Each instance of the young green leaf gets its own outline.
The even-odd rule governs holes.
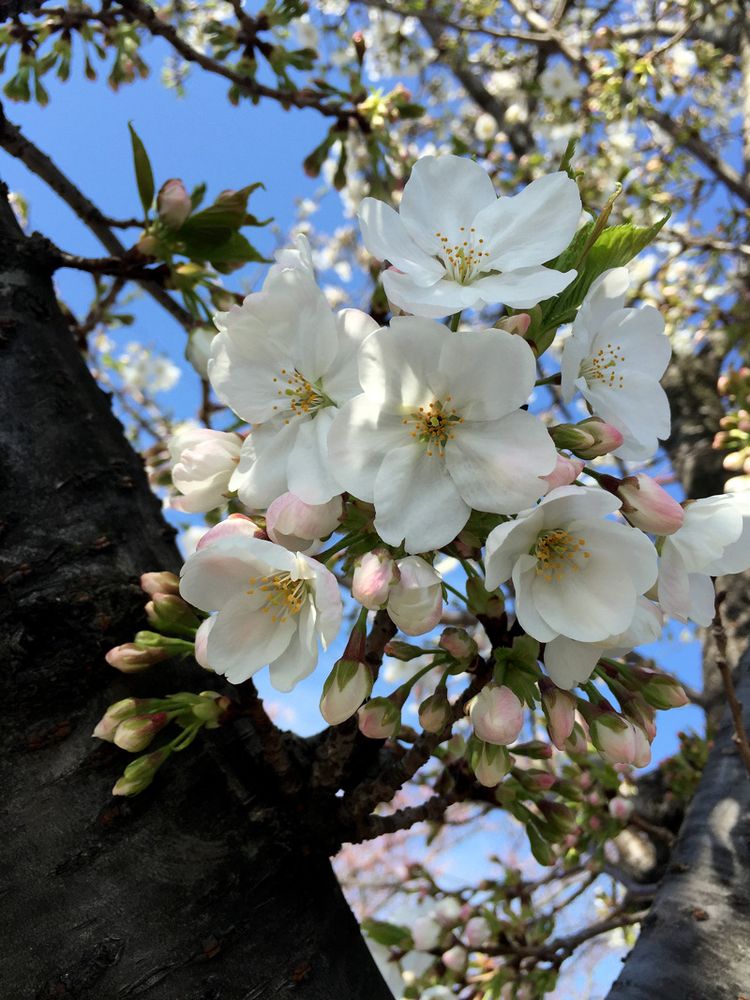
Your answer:
[[[154,199],[155,187],[152,169],[149,158],[143,143],[130,122],[128,125],[131,137],[134,166],[140,199],[145,213],[148,214]]]

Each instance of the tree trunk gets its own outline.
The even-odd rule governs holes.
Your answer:
[[[127,696],[207,687],[206,674],[193,665],[155,669],[148,675],[122,677],[102,660],[105,649],[129,639],[142,622],[144,597],[137,583],[142,571],[177,568],[180,559],[139,460],[126,441],[107,399],[91,378],[55,300],[49,276],[20,231],[2,192],[0,200],[0,350],[3,378],[0,394],[0,529],[2,533],[0,627],[2,716],[0,771],[4,813],[0,978],[0,996],[19,1000],[74,997],[78,1000],[261,1000],[288,997],[316,1000],[391,1000],[337,884],[325,850],[309,837],[292,806],[282,807],[270,776],[258,764],[257,739],[246,720],[218,730],[163,767],[152,787],[133,800],[113,799],[109,790],[131,756],[89,736],[107,704]]]

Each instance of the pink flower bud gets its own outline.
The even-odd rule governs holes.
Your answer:
[[[233,537],[263,537],[263,532],[250,518],[242,514],[236,513],[230,515],[210,529],[201,537],[196,546],[196,552],[221,539]]]
[[[633,802],[620,796],[616,796],[609,801],[608,806],[609,812],[612,817],[623,823],[628,821],[634,809]]]
[[[648,766],[652,756],[650,744],[645,732],[638,726],[633,724],[635,749],[633,754],[632,763],[634,766],[640,768]]]
[[[126,643],[109,650],[105,655],[106,661],[113,667],[124,673],[136,673],[141,672],[175,655],[173,651],[166,647],[157,647],[143,648],[133,643]]]
[[[568,692],[560,689],[553,685],[545,685],[541,701],[548,725],[548,731],[551,741],[558,750],[563,750],[566,742],[573,732],[575,722],[576,698]]]
[[[453,972],[461,973],[466,969],[467,961],[467,952],[462,946],[457,944],[442,954],[442,960],[444,965]]]
[[[190,513],[208,512],[224,505],[230,491],[229,484],[240,458],[242,439],[236,434],[204,428],[186,427],[177,432],[168,442],[172,469],[172,479],[175,487],[182,495],[172,499],[171,504],[175,509]]]
[[[293,551],[308,552],[319,545],[320,540],[331,534],[339,525],[343,510],[342,496],[336,496],[326,503],[318,505],[307,504],[294,494],[288,492],[283,494],[271,503],[266,513],[266,529],[271,540]]]
[[[352,597],[368,610],[379,610],[386,606],[391,590],[399,580],[400,575],[397,565],[386,549],[379,548],[360,556],[355,566],[352,583]]]
[[[483,742],[476,739],[470,755],[470,765],[479,783],[485,787],[496,787],[509,770],[511,765],[511,759],[505,747]]]
[[[182,181],[178,179],[170,179],[162,186],[157,196],[157,210],[161,219],[172,229],[179,229],[189,216],[192,210],[192,205],[190,197]]]
[[[147,594],[151,596],[157,593],[168,594],[179,594],[179,577],[173,573],[164,571],[166,572],[151,572],[143,574],[140,579],[140,585],[142,590]]]
[[[677,707],[682,707],[688,704],[689,700],[683,686],[673,678],[654,670],[650,678],[641,690],[644,699],[654,708],[664,710]],[[638,723],[638,719],[633,720]]]
[[[590,725],[590,732],[592,741],[602,757],[610,763],[615,764],[621,763],[632,764],[636,753],[636,728],[632,723],[613,712],[607,712],[597,717]]]
[[[465,629],[451,626],[444,629],[439,640],[439,646],[447,652],[456,660],[461,663],[471,663],[477,655],[478,645]]]
[[[137,715],[148,702],[146,699],[126,698],[110,705],[103,716],[94,729],[92,736],[113,743],[115,732],[122,721],[130,717]]]
[[[143,255],[149,257],[158,257],[160,250],[160,244],[158,239],[150,233],[145,232],[141,234],[136,245],[136,250]]]
[[[408,635],[415,636],[429,632],[439,623],[442,613],[442,585],[441,578],[431,565],[418,556],[409,556],[397,561],[399,579],[390,592],[387,605],[389,616],[401,631]]]
[[[418,658],[424,655],[426,651],[420,648],[399,640],[391,640],[385,645],[384,650],[385,655],[400,661],[405,662]]]
[[[490,684],[481,691],[472,701],[469,714],[474,731],[479,739],[487,743],[506,746],[516,740],[523,726],[524,712],[522,703],[511,689],[506,686]]]
[[[442,929],[435,919],[431,916],[424,915],[415,919],[411,927],[411,932],[415,950],[420,951],[431,951],[438,947],[442,934]]]
[[[170,720],[167,712],[158,712],[146,715],[140,715],[125,719],[118,727],[114,735],[113,742],[122,749],[132,752],[138,752],[146,747],[157,733],[167,725]]]
[[[465,940],[471,948],[481,948],[490,944],[493,938],[492,929],[486,918],[482,916],[474,916],[467,921],[464,932]]]
[[[590,417],[576,425],[593,438],[593,444],[583,449],[573,449],[579,457],[587,460],[611,453],[623,445],[624,438],[621,432],[615,427],[596,417]]]
[[[204,620],[199,627],[195,636],[195,643],[194,656],[199,665],[205,669],[213,671],[208,660],[207,652],[208,638],[211,630],[216,620],[215,615]]]
[[[582,459],[572,458],[558,453],[556,465],[552,472],[540,478],[547,482],[548,486],[547,491],[563,486],[572,484],[582,473],[585,463]]]
[[[580,724],[576,721],[571,734],[564,742],[563,749],[570,754],[586,754],[588,747],[588,742],[586,733]],[[581,777],[588,777],[584,775]]]
[[[341,658],[335,665],[325,682],[320,702],[320,710],[323,717],[329,725],[339,725],[354,715],[371,692],[373,682],[372,671],[365,663]]]
[[[190,606],[179,595],[158,593],[153,595],[153,599],[146,604],[145,611],[147,619],[153,627],[169,634],[192,633],[199,627],[201,621]]]
[[[684,523],[684,511],[681,505],[650,477],[640,473],[622,480],[617,490],[617,495],[622,501],[622,513],[631,525],[643,531],[658,535],[667,535],[676,532]]]
[[[496,324],[496,328],[500,329],[513,334],[524,336],[530,327],[531,321],[531,316],[527,313],[520,313],[515,315],[504,318]]]
[[[520,773],[519,778],[524,787],[531,791],[547,791],[551,789],[555,786],[557,779],[555,775],[549,772],[536,769],[529,769]]]
[[[398,733],[401,723],[400,709],[390,699],[380,697],[371,700],[358,711],[358,726],[363,735],[372,739],[387,739],[395,737]]]
[[[445,687],[439,687],[436,691],[422,702],[419,708],[419,719],[421,727],[425,732],[436,733],[441,733],[451,720],[451,707],[446,695]]]

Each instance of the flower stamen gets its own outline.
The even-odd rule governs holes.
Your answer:
[[[625,361],[625,356],[620,353],[622,349],[620,344],[613,345],[609,342],[605,348],[600,348],[594,356],[585,360],[582,364],[580,370],[580,375],[584,377],[587,383],[598,381],[605,383],[606,387],[612,389],[617,388],[621,389],[624,385],[624,376],[618,373],[618,363]]]
[[[262,613],[271,615],[271,621],[275,623],[283,623],[291,616],[296,616],[302,609],[306,593],[306,582],[302,580],[293,580],[288,572],[278,572],[273,574],[258,578],[254,577],[249,579],[249,589],[245,592],[249,595],[253,595],[258,591],[265,595],[265,600],[259,609]]]
[[[561,582],[567,570],[578,572],[582,564],[578,562],[579,557],[586,559],[590,558],[590,553],[584,547],[586,543],[585,538],[575,538],[563,528],[540,532],[531,553],[537,559],[536,574],[543,576],[546,582]]]
[[[426,445],[428,457],[432,457],[435,449],[440,458],[444,458],[444,450],[449,440],[453,439],[456,426],[464,423],[463,418],[459,416],[455,408],[450,406],[451,396],[446,396],[445,401],[435,400],[413,412],[403,419],[402,423],[406,425],[414,424],[414,428],[410,433],[412,438]]]

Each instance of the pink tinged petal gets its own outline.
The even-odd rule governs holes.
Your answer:
[[[575,270],[563,272],[540,266],[502,272],[497,275],[488,275],[473,281],[469,287],[487,305],[502,303],[512,308],[528,309],[534,306],[543,300],[558,294],[571,284],[578,274]]]
[[[545,527],[550,528],[564,527],[568,522],[589,519],[603,518],[619,509],[622,504],[617,497],[597,487],[580,487],[571,485],[556,488],[546,495],[537,509],[542,512]]]
[[[216,617],[214,616],[205,619],[197,629],[195,637],[195,647],[194,656],[199,665],[208,670],[213,670],[208,660],[207,651],[207,645],[208,637],[216,621]]]
[[[388,544],[397,545],[403,541],[408,552],[416,553],[439,547],[453,540],[464,526],[470,514],[470,508],[460,496],[446,469],[444,460],[435,452],[429,457],[423,444],[410,444],[394,449],[385,456],[375,480],[374,501],[376,511],[375,528],[382,539]]]
[[[389,302],[397,307],[420,317],[439,318],[469,308],[473,308],[482,304],[483,298],[476,283],[463,285],[451,279],[444,277],[429,287],[419,286],[408,274],[389,269],[382,276],[383,287]]]
[[[490,592],[511,578],[514,566],[519,556],[530,552],[543,525],[542,514],[533,513],[527,516],[522,516],[514,521],[508,521],[499,525],[491,531],[487,539],[485,560],[486,586]]]
[[[554,258],[569,245],[577,229],[581,213],[581,202],[577,184],[563,171],[537,178],[515,196],[501,198],[484,209],[472,222],[478,233],[486,238],[485,250],[489,252],[488,267],[502,271],[513,271],[542,264]]]
[[[528,553],[524,553],[518,559],[513,567],[512,578],[515,591],[515,614],[524,631],[540,642],[550,642],[560,633],[548,624],[537,608],[534,596],[534,585],[537,577],[536,570],[536,559]]]
[[[199,540],[196,547],[197,552],[221,539],[244,537],[256,537],[262,533],[257,525],[248,517],[236,512],[220,522],[206,532]]]
[[[335,362],[323,376],[322,385],[327,396],[340,405],[362,392],[358,370],[358,359],[360,347],[366,338],[378,329],[378,323],[367,314],[357,309],[343,309],[336,315],[336,322],[338,341],[338,350]]]
[[[243,592],[231,599],[216,616],[216,622],[208,637],[206,652],[208,661],[216,672],[224,674],[231,683],[240,683],[280,656],[289,645],[297,629],[296,616],[289,616],[284,620],[279,620],[270,612],[248,608],[248,598]]]
[[[443,327],[442,344],[439,356],[439,370],[445,373],[452,397],[452,404],[463,418],[469,420],[494,420],[511,413],[526,403],[536,380],[536,366],[532,349],[521,337],[497,330],[463,332],[458,336],[446,336]]]
[[[400,206],[400,217],[413,239],[432,254],[443,246],[437,234],[438,230],[452,242],[458,242],[462,226],[468,231],[481,211],[497,202],[497,197],[491,180],[485,169],[469,158],[452,155],[444,155],[439,157],[427,156],[418,159],[404,188]]]
[[[302,680],[314,671],[318,660],[318,648],[314,625],[314,616],[309,605],[305,605],[297,617],[297,627],[286,649],[269,664],[269,674],[272,687],[281,692],[290,692]]]
[[[421,285],[432,284],[442,276],[444,269],[435,259],[433,255],[417,244],[408,232],[400,215],[384,202],[368,197],[361,202],[358,213],[363,242],[367,250],[379,260],[389,262],[400,270],[410,274],[415,282]]]
[[[314,560],[301,556],[298,557],[308,563],[314,574],[313,604],[315,609],[315,627],[324,650],[328,648],[338,634],[341,626],[343,611],[343,607],[338,580],[326,567]]]
[[[376,477],[386,454],[410,441],[407,425],[402,424],[402,416],[382,412],[369,396],[362,394],[343,406],[336,414],[328,436],[328,453],[331,466],[342,487],[356,497],[367,502],[373,502]]]
[[[294,447],[300,426],[310,421],[306,418],[298,418],[286,424],[278,420],[255,428],[244,444],[239,464],[230,481],[230,488],[237,490],[241,502],[250,509],[264,508],[289,488],[287,473],[290,455]]]
[[[544,662],[546,672],[558,687],[569,690],[588,681],[604,651],[600,645],[580,642],[561,635],[545,645]]]
[[[526,411],[518,410],[499,420],[466,423],[457,427],[454,438],[447,443],[445,455],[446,466],[462,498],[473,509],[504,514],[514,513],[533,504],[545,490],[541,478],[555,467],[557,452],[544,424],[536,416]]]
[[[327,439],[334,417],[333,408],[325,408],[317,413],[312,419],[300,423],[294,444],[288,456],[287,469],[287,483],[290,491],[307,503],[316,505],[323,504],[341,492],[341,486],[332,474],[328,451]]]

